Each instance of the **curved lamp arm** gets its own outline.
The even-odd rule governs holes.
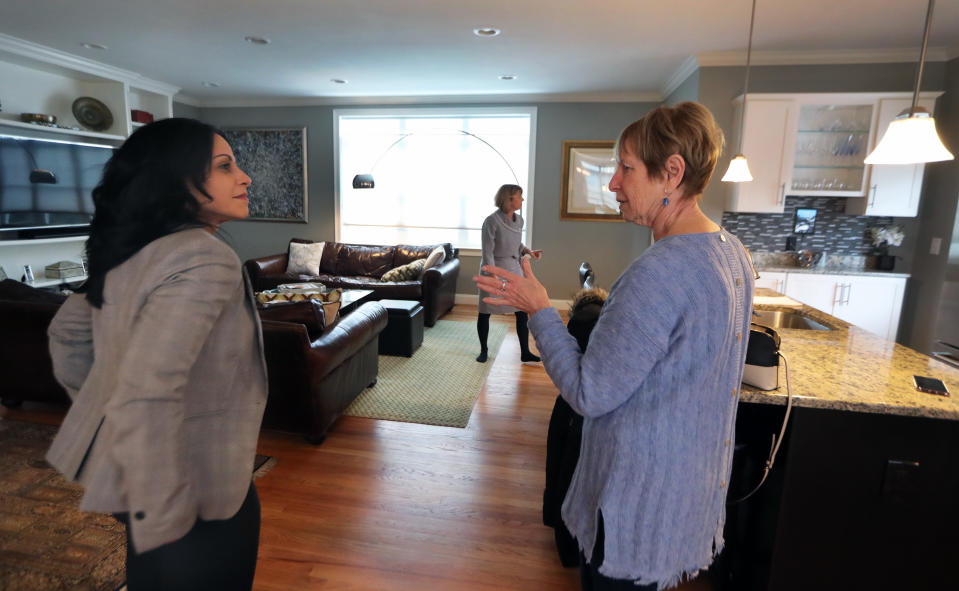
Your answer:
[[[381,160],[397,145],[409,137],[418,132],[410,132],[403,135],[386,148],[374,163],[368,174],[358,174],[354,176],[352,184],[354,189],[372,189],[375,185],[372,173]],[[508,168],[513,177],[516,184],[519,184],[518,178],[508,161],[498,150],[482,137],[464,130],[452,130],[464,135],[470,136],[485,144],[501,158]]]

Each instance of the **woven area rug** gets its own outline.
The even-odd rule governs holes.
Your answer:
[[[379,356],[379,371],[376,385],[363,391],[346,410],[345,415],[463,428],[467,425],[474,404],[508,328],[505,323],[491,322],[488,340],[489,358],[485,364],[474,361],[479,349],[475,321],[438,320],[435,326],[425,329],[423,345],[410,358],[393,356]]]
[[[56,426],[0,419],[0,548],[0,589],[7,591],[69,590],[86,591],[114,591],[122,587],[125,580],[125,527],[108,515],[77,510],[82,493],[82,486],[67,481],[45,462],[44,456],[57,430]],[[254,478],[264,475],[276,462],[275,458],[257,455]]]

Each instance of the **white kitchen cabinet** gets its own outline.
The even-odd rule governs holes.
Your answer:
[[[893,117],[911,103],[911,93],[869,93],[751,94],[747,96],[746,117],[743,127],[743,150],[754,178],[754,182],[730,184],[725,210],[734,212],[783,213],[786,196],[826,196],[855,198],[847,202],[847,212],[858,215],[915,216],[922,180],[922,166],[866,166],[863,161]],[[938,92],[921,94],[921,104],[932,111]],[[743,96],[734,100],[738,124],[742,111]],[[738,138],[730,138],[733,146]]]
[[[902,277],[888,277],[849,275],[787,273],[785,295],[892,341],[896,339],[906,279]]]
[[[898,217],[916,217],[925,167],[924,163],[911,165],[872,165],[869,177],[866,199],[847,201],[846,212],[851,214]],[[901,112],[911,107],[911,98],[880,98],[876,126],[877,132],[871,150],[880,142],[891,121]],[[935,99],[926,97],[919,100],[919,105],[927,109],[930,113],[934,112]]]
[[[788,273],[787,278],[785,295],[829,314],[833,314],[834,303],[841,298],[839,285],[845,280],[846,276],[815,274]]]
[[[891,341],[895,341],[898,329],[906,278],[889,278],[869,276],[844,276],[841,299],[837,301],[834,307],[833,315],[854,325],[874,333]]]
[[[739,212],[782,213],[784,209],[787,171],[791,169],[793,156],[792,143],[788,140],[796,126],[796,102],[789,98],[763,99],[749,95],[745,123],[743,127],[743,152],[747,157],[754,181],[745,183],[733,183],[726,210]],[[737,101],[737,120],[742,117],[742,99]]]
[[[766,288],[771,289],[780,293],[785,293],[787,273],[783,272],[771,272],[761,271],[759,279],[755,279],[755,288]]]

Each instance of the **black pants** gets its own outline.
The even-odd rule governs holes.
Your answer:
[[[656,591],[657,584],[643,585],[635,585],[634,581],[626,579],[616,579],[605,576],[598,571],[604,560],[605,537],[603,517],[599,513],[596,539],[593,551],[592,563],[588,563],[584,553],[580,551],[580,577],[582,591]]]
[[[229,519],[207,521],[199,519],[188,533],[179,540],[140,554],[134,553],[128,527],[126,568],[128,591],[162,591],[166,590],[189,591],[248,591],[252,588],[256,566],[260,524],[260,505],[255,487],[251,482],[246,499],[237,513]],[[116,519],[128,524],[128,514],[115,514]]]

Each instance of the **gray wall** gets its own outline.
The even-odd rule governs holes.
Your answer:
[[[656,103],[538,103],[537,109],[536,155],[531,247],[544,250],[544,258],[535,264],[534,271],[554,299],[567,299],[575,291],[578,265],[588,259],[596,272],[599,284],[607,287],[649,244],[648,229],[620,222],[563,221],[559,220],[561,184],[562,140],[615,140],[622,128],[655,107]],[[194,114],[203,120],[222,127],[307,127],[309,224],[266,222],[232,222],[224,225],[225,234],[242,260],[285,251],[290,237],[331,240],[335,237],[333,170],[333,106],[278,108],[205,108]],[[476,293],[471,279],[478,271],[479,256],[461,256],[461,272],[457,287],[457,293]],[[416,105],[421,108],[451,105]]]
[[[666,97],[665,104],[672,105],[686,101],[699,101],[699,80],[700,70],[698,69],[691,74],[671,93]]]
[[[919,211],[917,235],[918,239],[913,260],[912,275],[907,288],[900,328],[900,342],[926,353],[930,352],[935,333],[937,308],[940,294],[947,269],[948,250],[959,199],[959,160],[927,164],[922,198]],[[944,143],[953,154],[959,156],[959,59],[954,59],[946,64],[943,89],[947,92],[938,100],[936,115],[937,128]],[[942,238],[942,247],[939,255],[930,254],[930,244],[933,237]]]
[[[200,117],[200,112],[199,108],[179,102],[173,102],[173,117],[181,117],[197,119]]]

